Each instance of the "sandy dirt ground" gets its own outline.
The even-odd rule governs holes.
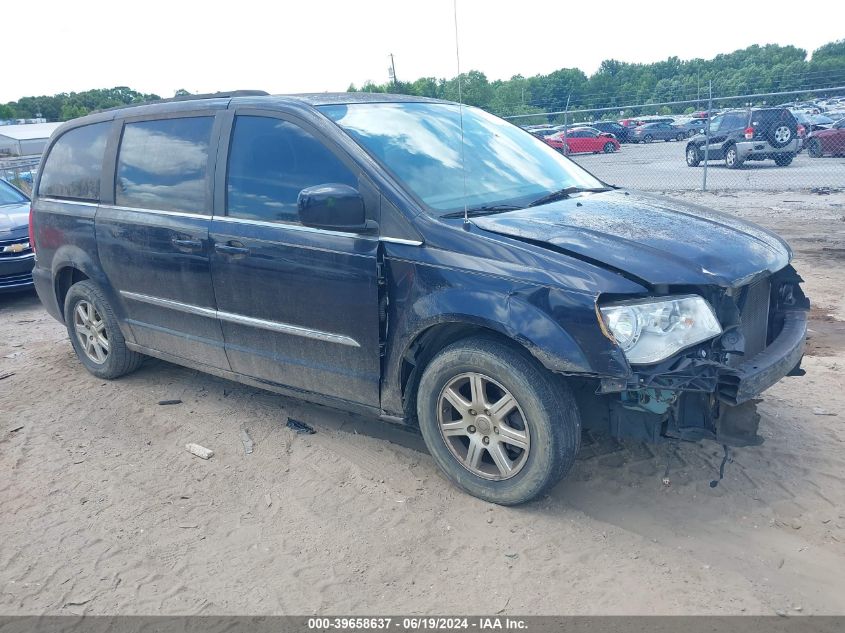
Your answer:
[[[135,374],[110,383],[93,378],[77,362],[62,326],[46,315],[33,294],[0,297],[0,377],[0,417],[0,614],[310,614],[315,613],[568,614],[845,614],[845,309],[845,196],[787,192],[683,195],[771,227],[789,239],[814,306],[806,377],[786,379],[766,393],[762,403],[764,446],[735,450],[720,486],[711,489],[723,452],[713,443],[648,446],[588,437],[572,475],[541,500],[518,508],[495,507],[460,493],[442,478],[416,435],[368,420],[309,405],[157,361],[149,361]],[[186,441],[213,448],[216,456],[205,462],[184,451]],[[314,426],[315,435],[298,435],[284,425],[289,416]],[[255,442],[252,454],[244,452],[243,431]],[[159,406],[164,399],[180,399],[181,405]],[[661,482],[668,463],[670,486]]]

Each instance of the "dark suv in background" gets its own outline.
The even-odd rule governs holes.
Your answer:
[[[582,124],[582,125],[594,128],[606,133],[612,133],[620,143],[627,143],[631,141],[630,136],[630,129],[614,121],[593,121],[595,122]]]
[[[698,166],[703,160],[723,160],[727,168],[734,169],[741,167],[745,161],[774,160],[778,166],[788,166],[801,149],[800,126],[794,115],[787,108],[753,108],[755,109],[729,111],[711,118],[709,133],[709,146],[704,132],[700,133],[690,139],[686,147],[686,162],[690,167]]]
[[[287,96],[226,95],[123,108],[70,121],[53,134],[36,181],[30,224],[37,256],[35,289],[49,313],[63,322],[82,366],[102,380],[132,372],[148,355],[269,390],[419,427],[434,460],[450,480],[473,495],[501,504],[521,503],[542,493],[571,470],[584,428],[641,440],[710,438],[731,445],[758,443],[755,398],[785,375],[800,375],[808,306],[786,242],[757,226],[694,205],[608,186],[524,130],[477,108],[417,97],[364,93]]]

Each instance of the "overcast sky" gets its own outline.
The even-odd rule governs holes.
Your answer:
[[[2,14],[4,77],[0,85],[0,104],[29,95],[43,95],[122,85],[168,97],[181,87],[193,92],[258,88],[273,93],[345,90],[350,83],[387,82],[388,55],[393,52],[398,79],[412,80],[422,76],[449,77],[456,75],[453,0],[296,0],[216,2],[212,0],[143,0],[130,3],[120,0],[51,0],[4,7]],[[462,70],[481,69],[491,80],[549,72],[562,67],[578,67],[591,75],[603,59],[612,58],[630,62],[653,62],[675,54],[683,59],[712,56],[754,44],[793,44],[809,51],[845,35],[845,6],[841,0],[811,0],[803,16],[799,4],[777,0],[710,1],[568,2],[560,0],[457,0]]]

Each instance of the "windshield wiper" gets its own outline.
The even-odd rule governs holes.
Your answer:
[[[559,200],[569,198],[572,193],[595,193],[608,191],[612,190],[608,187],[592,188],[586,188],[575,186],[571,186],[560,190],[553,192],[535,200],[528,204],[527,207],[533,207]]]
[[[472,217],[488,215],[521,209],[525,207],[507,204],[499,204],[495,205],[486,205],[468,208],[466,212],[467,217]],[[439,217],[446,218],[460,218],[464,217],[465,212],[462,210],[443,214]]]

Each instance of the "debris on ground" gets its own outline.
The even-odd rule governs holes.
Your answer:
[[[3,380],[10,377],[15,375],[15,373],[13,372],[5,372],[7,373],[0,374],[0,380]]]
[[[174,405],[181,404],[183,400],[179,399],[172,399],[168,400],[159,400],[158,405],[166,406],[169,405]]]
[[[826,411],[825,409],[818,407],[814,407],[812,410],[813,414],[819,416],[837,416],[837,413],[833,412]]]
[[[295,420],[291,418],[288,418],[286,426],[294,431],[299,434],[313,434],[317,432],[310,426],[300,421]]]
[[[254,443],[247,430],[242,428],[241,431],[241,440],[244,447],[245,454],[253,454]]]
[[[193,443],[188,443],[185,447],[187,451],[191,453],[196,456],[206,460],[210,459],[214,455],[214,451],[197,444]]]
[[[269,507],[272,505],[272,498],[270,494],[269,493],[264,495],[265,502],[268,508]]]

